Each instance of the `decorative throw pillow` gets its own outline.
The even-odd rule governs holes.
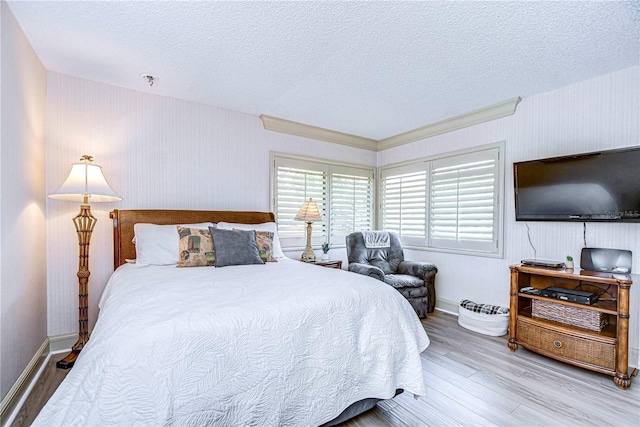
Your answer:
[[[274,248],[273,241],[274,233],[270,232],[262,231],[256,231],[256,240],[259,252],[261,259],[265,262],[277,262],[277,260],[274,256]]]
[[[256,231],[240,231],[218,229],[210,227],[209,230],[213,239],[213,244],[215,252],[215,263],[216,267],[221,267],[235,265],[264,264],[264,262],[260,257],[256,240]]]
[[[279,239],[277,225],[275,222],[272,222],[257,224],[229,223],[227,222],[217,222],[217,228],[220,229],[232,230],[233,229],[245,230],[266,231],[274,233],[273,240],[273,256],[276,258],[286,258],[282,250]]]
[[[211,234],[209,229],[200,229],[177,226],[179,238],[179,254],[178,267],[214,266],[216,262],[216,257]]]
[[[179,244],[179,236],[176,226],[181,226],[187,228],[197,228],[207,230],[209,226],[215,226],[210,221],[209,223],[160,225],[145,223],[137,223],[134,225],[136,252],[136,267],[144,267],[150,265],[175,265],[178,263],[179,253],[178,242]]]
[[[274,232],[256,231],[256,241],[258,248],[259,254],[261,258],[264,262],[277,262],[277,260],[274,256],[273,240]],[[234,228],[233,231],[237,231],[240,229]]]

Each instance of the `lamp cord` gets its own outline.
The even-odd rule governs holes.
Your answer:
[[[537,252],[535,247],[532,242],[530,234],[530,229],[528,223],[525,222],[525,223],[527,230],[527,235],[529,243],[532,248],[534,252],[534,259],[537,259]]]

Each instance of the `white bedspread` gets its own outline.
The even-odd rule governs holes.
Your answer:
[[[34,425],[47,426],[91,425],[133,425],[316,426],[334,418],[353,402],[370,397],[391,398],[398,387],[419,396],[426,393],[419,354],[430,344],[426,333],[408,302],[392,287],[363,275],[286,260],[252,266],[177,268],[169,266],[138,268],[125,264],[113,274],[102,298],[100,315],[90,339],[71,371],[39,415]]]

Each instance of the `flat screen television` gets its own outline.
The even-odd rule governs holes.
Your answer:
[[[640,222],[640,147],[635,147],[514,163],[515,198],[516,220],[521,221],[629,222]]]

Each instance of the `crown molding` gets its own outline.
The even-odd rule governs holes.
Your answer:
[[[441,134],[457,130],[478,124],[513,115],[522,98],[518,97],[467,113],[447,119],[422,127],[380,140],[378,142],[378,151],[402,145]]]
[[[265,129],[278,132],[324,141],[376,151],[377,147],[378,141],[371,139],[314,126],[265,115],[259,115]]]
[[[305,124],[265,115],[259,115],[265,129],[288,134],[370,150],[379,151],[413,142],[478,124],[513,115],[518,105],[522,100],[521,96],[486,107],[393,136],[379,140],[371,139]]]

